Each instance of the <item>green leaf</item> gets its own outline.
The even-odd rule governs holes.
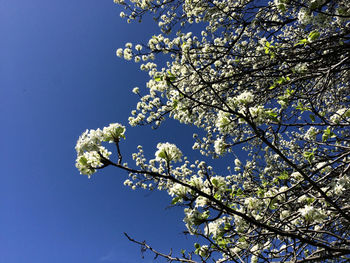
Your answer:
[[[322,141],[325,142],[330,138],[333,138],[337,136],[331,131],[330,127],[327,127],[327,128],[324,132],[322,136]]]
[[[344,117],[350,117],[350,109],[347,109],[345,113],[344,112]]]
[[[231,225],[226,223],[225,222],[224,230],[230,230],[231,229]]]
[[[178,203],[182,198],[178,196],[174,198],[173,198],[171,202],[172,205],[174,205]]]
[[[278,115],[278,113],[277,113],[272,110],[268,110],[267,112],[266,110],[266,114],[270,117],[269,118],[275,121],[278,121],[277,117]]]
[[[315,201],[315,198],[311,197],[309,198],[307,198],[306,201],[308,205],[309,205]]]
[[[275,204],[279,201],[277,200],[279,199],[275,198],[271,200],[269,207],[271,209],[277,209],[277,205]]]
[[[286,8],[285,4],[281,3],[283,4],[279,4],[278,7],[278,8],[283,14],[286,10]]]
[[[257,192],[257,195],[260,197],[264,197],[265,191],[266,193],[266,190],[262,188],[259,188]]]
[[[219,193],[215,193],[214,196],[215,199],[220,200],[221,200],[221,195]]]
[[[277,81],[278,84],[282,84],[285,80],[285,78],[283,77],[279,77]]]
[[[312,122],[315,122],[315,116],[311,114],[309,116]]]
[[[163,77],[155,77],[154,80],[158,82],[162,81],[163,79]]]
[[[222,238],[218,238],[217,240],[217,244],[218,244],[220,248],[225,249],[230,242],[228,239],[224,238],[220,237]]]
[[[304,152],[303,154],[304,158],[306,158],[310,164],[311,162],[314,158],[314,152],[315,148],[312,152]]]
[[[178,100],[174,99],[173,102],[173,108],[176,109],[178,105]]]
[[[288,97],[295,93],[295,90],[293,90],[287,89],[286,91],[286,95],[288,95]],[[289,76],[288,78],[287,76],[288,80],[290,80]]]
[[[269,186],[271,184],[267,181],[264,181],[262,184],[263,187],[265,188]]]
[[[297,107],[295,108],[301,111],[302,112],[311,110],[307,107],[308,106],[303,105],[301,101],[299,101]]]
[[[245,242],[246,238],[243,236],[239,238],[238,241],[241,242]]]
[[[319,38],[320,37],[320,33],[316,31],[313,31],[309,34],[308,39],[311,41],[313,41]]]
[[[280,175],[276,178],[283,180],[287,180],[289,177],[289,175],[287,171],[284,171],[280,174],[282,175]]]
[[[243,194],[243,190],[240,188],[238,188],[236,192],[237,195],[242,195]]]
[[[309,251],[310,250],[306,249],[304,251],[305,256],[307,257],[309,255]]]
[[[87,166],[88,165],[87,158],[83,156],[82,155],[79,159],[79,163],[83,164],[81,165]]]
[[[168,74],[167,79],[172,82],[176,80],[176,76],[169,71],[167,71]]]
[[[163,159],[167,159],[167,155],[165,151],[161,151],[158,155],[158,157],[162,158]]]
[[[296,44],[293,46],[303,45],[307,45],[305,44],[309,43],[308,39],[303,39],[301,40]]]

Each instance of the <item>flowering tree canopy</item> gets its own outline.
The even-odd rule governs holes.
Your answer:
[[[82,174],[90,175],[106,166],[114,166],[127,171],[130,177],[124,183],[134,189],[138,187],[165,191],[173,198],[171,203],[184,205],[184,220],[188,233],[201,237],[192,252],[178,255],[163,254],[142,243],[145,248],[174,262],[350,262],[350,25],[350,1],[345,0],[114,0],[126,9],[119,15],[129,21],[141,21],[144,15],[153,15],[162,33],[154,36],[147,43],[134,45],[129,43],[116,51],[118,56],[141,63],[141,70],[148,72],[150,78],[143,92],[137,88],[132,91],[141,97],[129,120],[131,126],[147,124],[159,126],[167,117],[196,126],[203,131],[203,136],[194,134],[193,149],[215,159],[230,155],[235,166],[228,169],[226,174],[217,174],[214,168],[201,161],[190,162],[176,145],[169,143],[158,143],[154,159],[145,158],[141,145],[133,157],[136,163],[134,168],[122,163],[122,155],[119,146],[120,138],[124,138],[125,127],[114,123],[104,129],[86,131],[79,139],[76,148],[78,156],[76,165]],[[116,144],[119,158],[115,161],[110,160],[110,152],[100,145],[104,140]],[[160,67],[155,63],[160,55],[168,62]],[[240,161],[234,153],[238,151],[247,152]]]

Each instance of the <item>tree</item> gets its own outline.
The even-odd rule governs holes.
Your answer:
[[[203,135],[194,134],[193,150],[199,150],[203,155],[218,159],[225,155],[231,157],[235,166],[224,175],[219,175],[204,161],[190,162],[174,144],[159,143],[155,158],[147,161],[141,146],[133,156],[136,169],[123,164],[119,145],[126,128],[117,122],[101,130],[87,130],[79,139],[76,147],[78,155],[76,167],[84,174],[90,175],[105,166],[114,166],[129,172],[129,178],[124,183],[129,186],[163,190],[173,197],[172,204],[180,204],[186,207],[184,220],[188,233],[201,237],[201,243],[196,243],[194,251],[178,256],[151,251],[174,262],[227,262],[347,262],[350,258],[350,106],[350,2],[346,0],[230,0],[130,0],[114,0],[127,10],[119,14],[130,22],[139,21],[146,15],[153,15],[163,33],[153,36],[147,44],[130,44],[117,50],[117,55],[141,63],[141,69],[148,72],[150,77],[144,96],[137,87],[132,91],[141,97],[128,122],[133,126],[150,124],[157,128],[167,117],[201,128]],[[115,161],[108,159],[111,153],[100,144],[104,141],[115,142],[119,159]],[[168,62],[162,68],[153,61],[160,56]],[[235,152],[243,150],[246,154],[240,161]],[[151,249],[147,244],[139,243],[146,249]]]

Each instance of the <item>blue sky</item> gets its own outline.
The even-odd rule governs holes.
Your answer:
[[[149,38],[158,29],[152,24],[128,24],[118,16],[121,9],[110,0],[62,0],[58,1],[36,0],[31,1],[17,0],[0,0],[0,115],[1,127],[0,220],[0,262],[9,263],[48,262],[52,263],[149,262],[153,257],[149,256],[141,262],[140,248],[123,237],[123,231],[140,240],[146,239],[153,247],[166,252],[172,247],[178,252],[181,247],[192,246],[192,242],[180,233],[184,229],[182,208],[167,209],[171,199],[164,193],[131,190],[122,184],[127,175],[123,172],[112,168],[103,169],[90,179],[78,173],[74,165],[76,155],[74,148],[77,138],[85,129],[102,127],[112,122],[127,124],[127,119],[138,98],[130,91],[136,86],[143,87],[148,75],[138,70],[139,66],[115,57],[115,50],[129,41],[135,43]],[[148,127],[127,128],[127,140],[121,145],[125,159],[131,162],[129,157],[138,144],[143,144],[147,153],[155,152],[157,142],[167,141],[179,144],[184,152],[190,154],[192,142],[191,129],[169,122],[155,132]]]

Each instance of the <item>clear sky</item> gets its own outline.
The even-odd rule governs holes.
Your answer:
[[[58,1],[36,0],[0,0],[0,120],[1,124],[0,155],[1,165],[0,180],[0,263],[51,263],[150,262],[154,257],[148,256],[142,262],[139,247],[123,237],[123,231],[140,240],[146,240],[157,249],[167,252],[172,246],[176,252],[192,243],[180,233],[184,229],[182,208],[166,209],[171,200],[166,193],[141,191],[133,191],[122,184],[127,174],[112,167],[97,173],[90,179],[80,174],[74,166],[76,155],[74,148],[77,139],[85,129],[103,127],[112,122],[127,124],[127,119],[138,98],[130,91],[136,86],[143,87],[148,75],[138,70],[139,66],[115,57],[115,50],[130,41],[134,43],[147,39],[159,31],[151,23],[130,25],[119,17],[120,8],[110,0],[62,0]],[[132,163],[129,157],[138,144],[143,144],[147,153],[155,152],[157,142],[170,142],[178,144],[185,153],[190,153],[192,142],[190,128],[182,126],[176,128],[171,122],[155,132],[150,127],[134,128],[127,127],[127,140],[121,145],[125,159]]]

